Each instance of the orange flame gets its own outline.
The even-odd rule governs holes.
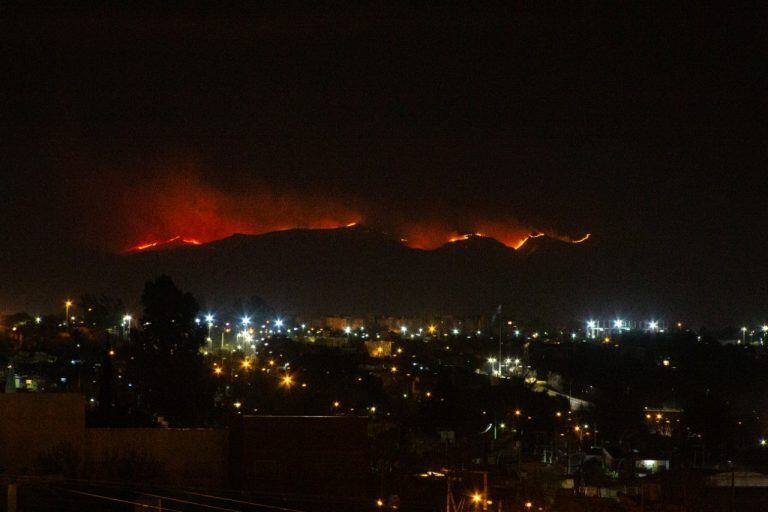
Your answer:
[[[586,233],[584,236],[578,239],[574,240],[570,240],[569,242],[574,244],[578,244],[584,242],[590,238],[591,237],[591,233]]]
[[[179,234],[169,239],[161,241],[157,241],[146,243],[142,243],[131,248],[127,251],[143,251],[155,247],[167,245],[179,241],[185,244],[194,245],[200,245],[203,243],[198,240],[193,238],[182,238]]]
[[[239,194],[221,190],[206,184],[193,170],[169,175],[130,187],[125,187],[122,207],[121,238],[146,240],[139,244],[134,244],[126,250],[145,250],[172,242],[180,242],[196,245],[227,237],[237,233],[258,234],[297,228],[323,229],[345,227],[352,227],[362,220],[362,215],[341,201],[312,197],[307,198],[285,193],[275,193],[264,188],[252,187]]]
[[[128,251],[142,251],[172,243],[198,245],[239,233],[256,235],[276,231],[300,228],[317,229],[350,228],[365,220],[367,209],[358,202],[349,198],[306,196],[270,190],[258,186],[246,187],[236,193],[214,187],[203,181],[194,168],[182,167],[181,171],[173,173],[155,173],[159,178],[140,181],[120,189],[122,196],[121,219],[115,230],[113,223],[109,231],[121,239],[144,240],[130,247]],[[431,250],[450,242],[465,240],[472,236],[492,238],[511,248],[519,249],[531,239],[545,236],[544,232],[511,218],[490,217],[476,212],[465,214],[453,212],[453,219],[444,219],[438,214],[415,220],[411,218],[396,221],[386,217],[391,212],[376,212],[375,205],[370,211],[374,224],[377,216],[395,237],[411,248]],[[589,233],[578,239],[573,239],[553,233],[547,234],[564,242],[581,243],[589,239]]]

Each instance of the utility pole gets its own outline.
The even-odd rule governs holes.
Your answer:
[[[7,512],[17,512],[17,484],[13,481],[9,481],[7,488]]]
[[[502,306],[501,304],[499,307],[499,338],[498,361],[498,377],[500,378],[502,374],[501,367],[502,369],[502,351],[503,329]]]

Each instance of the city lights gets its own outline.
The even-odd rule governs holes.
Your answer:
[[[220,2],[207,9],[179,1],[145,12],[108,5],[29,9],[30,2],[1,3],[4,86],[0,248],[0,512],[130,510],[249,512],[711,512],[768,512],[768,197],[766,126],[765,13],[736,2],[692,8],[577,3],[491,5],[418,2],[268,5],[257,2]]]

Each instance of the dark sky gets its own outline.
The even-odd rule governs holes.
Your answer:
[[[513,232],[540,230],[570,238],[589,232],[607,256],[601,280],[616,278],[614,297],[584,297],[585,303],[612,305],[664,296],[664,307],[700,321],[762,321],[768,314],[766,155],[766,13],[738,6],[699,10],[585,3],[561,9],[543,5],[504,9],[393,8],[382,2],[341,9],[267,7],[159,9],[148,11],[0,7],[2,41],[0,259],[0,310],[28,307],[17,299],[32,288],[44,289],[85,250],[120,250],[139,242],[175,234],[208,239],[234,232],[361,221],[401,234],[465,232],[489,225]]]

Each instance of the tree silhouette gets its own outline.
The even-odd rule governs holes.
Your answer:
[[[169,276],[162,275],[154,281],[147,282],[141,299],[144,309],[141,321],[142,329],[136,340],[136,366],[140,388],[140,404],[150,412],[162,417],[170,423],[186,425],[201,423],[210,407],[211,391],[208,373],[204,367],[200,349],[204,343],[204,332],[196,325],[195,320],[199,307],[193,296],[178,289]]]
[[[81,297],[79,305],[82,312],[86,325],[90,328],[98,330],[105,330],[114,328],[121,325],[123,316],[125,313],[125,307],[120,299],[104,295],[99,296],[90,294],[86,294]]]

